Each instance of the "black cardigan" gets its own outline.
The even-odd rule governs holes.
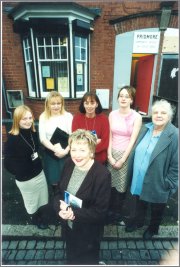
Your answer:
[[[4,152],[5,156],[4,163],[5,168],[11,173],[13,174],[18,181],[26,181],[31,179],[39,174],[42,170],[42,166],[41,161],[39,157],[33,161],[31,157],[33,153],[32,149],[30,148],[20,135],[16,135],[8,134],[8,139],[6,143],[5,144],[5,148]],[[38,138],[36,132],[33,132],[29,129],[21,129],[20,132],[32,147],[33,145],[30,136],[30,130],[33,137],[34,142],[35,146],[35,151],[37,152],[39,148]]]

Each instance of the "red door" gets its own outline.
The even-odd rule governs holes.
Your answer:
[[[139,59],[137,68],[136,87],[135,107],[136,108],[140,111],[146,113],[148,113],[148,111],[150,96],[152,80],[152,76],[154,63],[154,55],[147,55],[149,56],[144,56]]]

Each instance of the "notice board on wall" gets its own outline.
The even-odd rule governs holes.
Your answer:
[[[103,109],[109,109],[109,89],[96,89],[96,93],[101,103]]]

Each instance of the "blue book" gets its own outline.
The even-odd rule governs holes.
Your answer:
[[[75,207],[81,208],[82,206],[82,200],[79,198],[75,196],[67,191],[64,191],[64,200],[67,204],[72,206]]]

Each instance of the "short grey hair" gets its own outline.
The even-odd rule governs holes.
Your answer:
[[[155,109],[159,107],[163,107],[166,111],[169,117],[170,122],[171,121],[173,117],[174,112],[173,108],[169,102],[167,100],[161,99],[162,100],[158,100],[153,103],[152,108],[152,114],[154,113]]]

